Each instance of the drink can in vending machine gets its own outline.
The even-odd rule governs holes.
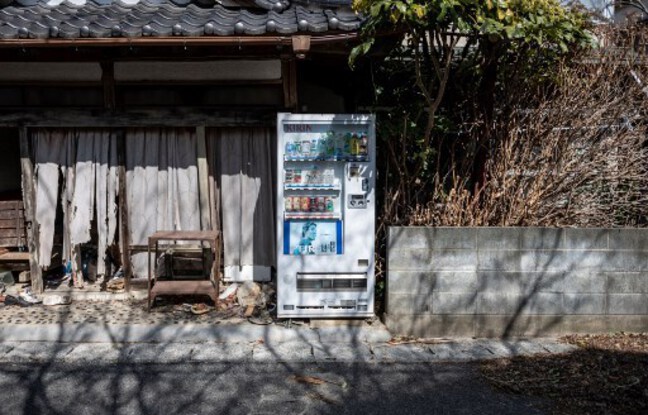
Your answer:
[[[284,208],[286,212],[290,212],[293,211],[293,197],[286,197],[285,200]]]
[[[312,212],[316,212],[318,208],[317,207],[317,198],[315,197],[310,197],[309,200],[309,210]]]
[[[293,170],[291,169],[286,169],[285,172],[285,183],[293,183],[294,177]]]
[[[302,170],[300,169],[295,169],[294,168],[292,177],[293,179],[292,183],[297,184],[301,184],[302,182]]]
[[[307,196],[302,196],[300,199],[301,211],[304,212],[308,212],[310,209],[310,198]]]
[[[325,212],[326,210],[326,206],[325,197],[317,197],[317,210],[320,212]]]

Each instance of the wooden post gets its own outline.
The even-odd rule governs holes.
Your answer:
[[[39,231],[35,219],[36,199],[34,173],[34,167],[30,156],[28,134],[26,127],[21,127],[19,134],[22,177],[22,183],[23,199],[25,214],[25,225],[27,233],[31,284],[32,289],[34,293],[39,294],[43,292],[44,288],[41,269],[38,262],[39,248]]]
[[[201,221],[201,226],[202,230],[212,230],[213,228],[211,214],[209,183],[209,170],[207,160],[207,156],[206,137],[205,126],[196,126],[197,144],[197,161],[199,190],[199,198]]]
[[[114,75],[114,63],[110,61],[100,63],[102,71],[102,78],[104,106],[106,109],[113,110],[115,109],[116,105],[115,80]]]
[[[130,244],[128,220],[127,185],[126,184],[126,159],[125,155],[126,151],[125,132],[120,130],[117,135],[118,169],[118,187],[120,235],[120,247],[123,271],[125,280],[125,288],[128,293],[131,288],[132,269],[131,265],[129,248]]]
[[[282,59],[282,79],[283,83],[284,105],[285,109],[293,111],[293,112],[298,111],[297,73],[296,61],[293,57],[288,59]]]

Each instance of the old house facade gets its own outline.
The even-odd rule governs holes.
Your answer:
[[[146,239],[157,230],[221,230],[225,280],[269,280],[274,266],[274,134],[277,112],[355,112],[362,74],[349,71],[347,58],[362,21],[346,0],[91,0],[15,0],[0,0],[0,219],[1,262],[30,268],[33,290],[43,292],[42,272],[69,261],[80,272],[83,258],[91,256],[98,275],[111,275],[117,261],[129,276],[146,276]]]

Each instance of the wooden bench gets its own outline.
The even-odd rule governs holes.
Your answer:
[[[0,264],[8,267],[13,270],[20,271],[29,269],[29,253],[26,248],[27,242],[25,223],[24,205],[22,200],[0,200]]]

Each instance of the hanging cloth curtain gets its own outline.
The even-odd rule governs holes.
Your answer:
[[[59,191],[59,181],[62,176],[60,195],[63,218],[63,259],[70,259],[73,246],[90,242],[92,220],[96,218],[98,255],[97,274],[105,274],[105,258],[106,248],[114,242],[117,219],[117,206],[115,202],[117,191],[117,168],[116,139],[109,129],[36,129],[32,134],[36,159],[36,218],[40,231],[40,242],[39,262],[44,268],[51,264],[52,249]]]
[[[36,204],[35,211],[35,218],[39,231],[39,251],[38,260],[41,267],[50,267],[51,261],[54,237],[59,187],[59,169],[66,171],[68,166],[72,161],[71,150],[74,134],[72,130],[34,130],[31,134],[35,157]]]
[[[197,141],[194,129],[182,128],[139,128],[126,130],[127,199],[129,216],[130,244],[144,246],[148,244],[148,237],[158,230],[201,230],[197,158]],[[131,257],[134,275],[144,276],[147,272],[147,253],[138,253]]]
[[[211,151],[210,158],[215,178],[217,192],[222,214],[222,227],[224,251],[224,276],[226,280],[235,281],[253,280],[266,281],[270,279],[270,272],[275,263],[275,218],[273,206],[273,151],[271,130],[266,128],[225,128],[223,129],[208,129],[207,134]]]

